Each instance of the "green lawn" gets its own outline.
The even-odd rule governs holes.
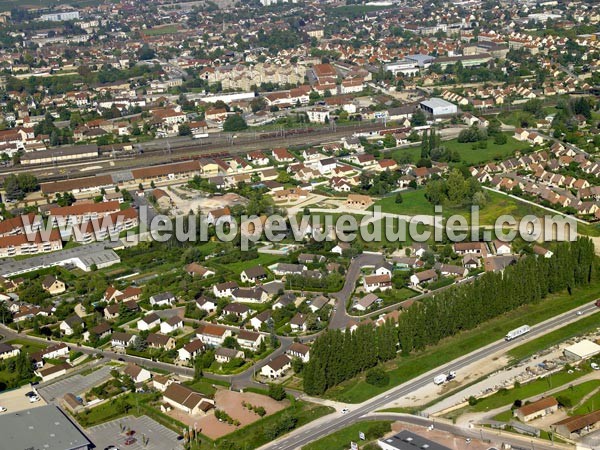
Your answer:
[[[518,141],[513,138],[511,133],[505,133],[508,139],[506,144],[502,145],[496,145],[490,137],[487,142],[487,148],[483,149],[472,149],[479,143],[461,143],[454,139],[442,142],[442,146],[453,152],[455,151],[459,153],[462,161],[467,164],[478,164],[487,162],[493,160],[500,160],[511,156],[517,151],[529,148],[529,144]]]
[[[551,395],[554,397],[564,402],[568,402],[568,405],[563,405],[569,408],[578,405],[584,397],[600,387],[600,380],[591,380],[568,388]],[[494,419],[500,421],[506,422],[512,419],[512,410],[507,410],[495,416]]]
[[[391,431],[391,421],[366,421],[364,422],[356,423],[352,425],[302,447],[302,450],[345,450],[349,448],[351,441],[358,443],[362,447],[367,443],[376,440]],[[359,432],[365,433],[365,441],[360,441],[359,436]]]
[[[590,367],[585,367],[581,370],[576,370],[571,373],[567,370],[560,371],[544,378],[540,378],[536,380],[511,389],[501,390],[491,396],[480,399],[475,406],[469,406],[453,411],[444,417],[453,419],[469,412],[485,412],[505,406],[509,406],[513,404],[515,400],[522,400],[542,394],[547,391],[570,383],[591,371]],[[500,417],[505,418],[505,416]]]
[[[600,318],[597,312],[579,320],[531,341],[510,350],[507,354],[516,362],[522,360],[530,356],[539,351],[543,350],[566,340],[574,336],[580,336],[596,329],[600,326]]]
[[[229,263],[225,265],[220,265],[217,260],[214,261],[218,264],[209,264],[210,265],[217,265],[221,266],[226,269],[233,272],[238,276],[243,270],[256,265],[261,265],[266,268],[270,265],[281,261],[282,257],[281,255],[263,254],[259,253],[257,258],[252,260],[244,261],[240,261],[233,263]]]
[[[394,159],[398,157],[399,158],[409,154],[410,160],[414,163],[418,162],[421,156],[420,144],[416,144],[418,145],[414,147],[402,148],[395,149],[391,151],[390,157]]]
[[[506,331],[517,327],[525,323],[533,325],[593,300],[600,296],[600,282],[596,281],[593,285],[584,288],[575,290],[570,297],[566,292],[550,296],[537,304],[527,305],[481,325],[477,328],[446,339],[422,352],[406,356],[401,356],[385,365],[390,375],[390,384],[384,388],[379,388],[367,383],[364,378],[364,374],[347,381],[329,390],[325,395],[329,398],[350,403],[359,403],[383,392],[391,387],[405,382],[421,374],[493,342],[502,339]]]
[[[189,386],[190,388],[203,394],[207,396],[212,397],[217,390],[212,386],[215,384],[208,379],[203,379],[196,382],[186,382],[185,384]]]
[[[479,212],[479,224],[487,226],[494,225],[497,218],[503,215],[510,215],[518,219],[530,214],[540,217],[547,213],[545,210],[528,204],[503,194],[485,190],[487,198],[487,203]],[[395,202],[395,194],[381,199],[374,204],[381,207],[382,212],[393,213],[401,215],[434,215],[434,206],[425,197],[425,189],[402,191],[403,202],[399,204]],[[444,207],[442,215],[446,218],[452,215],[456,214],[463,215],[470,223],[471,215],[470,209],[465,207],[458,208],[454,207]]]
[[[590,413],[599,409],[600,407],[600,392],[595,392],[592,396],[571,411],[572,415],[582,415]]]
[[[35,353],[40,351],[46,348],[46,345],[43,344],[36,341],[25,339],[14,339],[5,343],[15,346],[20,346],[21,350],[29,354]]]
[[[225,447],[231,443],[236,446],[232,448],[250,449],[257,448],[273,440],[270,433],[273,428],[283,417],[290,416],[296,418],[296,422],[295,429],[304,426],[310,422],[335,411],[334,408],[301,401],[295,401],[292,405],[285,409],[242,428],[241,428],[226,436],[215,441],[215,447],[219,448],[220,444]]]
[[[157,27],[141,31],[146,35],[149,36],[157,36],[161,35],[174,34],[178,32],[178,29],[176,25],[169,25],[165,26]]]

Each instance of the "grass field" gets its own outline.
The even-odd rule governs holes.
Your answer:
[[[496,145],[490,137],[487,142],[487,148],[483,149],[473,149],[474,144],[477,145],[477,143],[461,143],[456,139],[442,142],[442,146],[451,151],[455,151],[459,153],[462,162],[469,164],[478,164],[487,162],[493,160],[500,160],[511,156],[517,151],[527,149],[530,144],[518,141],[513,138],[511,133],[505,133],[508,139],[506,144],[502,145]]]
[[[364,374],[347,381],[329,390],[325,395],[329,398],[350,403],[359,403],[383,392],[392,386],[396,386],[437,367],[484,346],[503,338],[507,330],[513,329],[525,323],[533,325],[593,300],[600,296],[600,281],[585,288],[575,290],[571,296],[566,293],[555,294],[534,305],[527,305],[481,325],[477,328],[446,339],[422,352],[406,356],[401,356],[385,365],[391,378],[388,386],[384,388],[379,388],[367,383],[364,378]]]
[[[37,352],[42,350],[47,347],[43,344],[36,341],[24,339],[15,339],[10,341],[6,342],[7,344],[15,346],[21,346],[21,350],[29,354]]]
[[[157,36],[170,34],[174,34],[178,32],[178,27],[175,25],[168,25],[166,26],[156,27],[151,29],[143,30],[143,34],[147,35],[148,36]]]
[[[232,443],[237,448],[250,449],[259,447],[272,440],[269,436],[269,431],[284,417],[291,416],[297,419],[295,429],[303,426],[310,422],[328,414],[334,412],[334,408],[301,401],[296,401],[293,405],[283,410],[235,431],[234,432],[215,441],[215,448],[226,447],[226,443]]]
[[[250,260],[244,261],[240,261],[232,263],[224,264],[219,264],[217,259],[214,259],[215,263],[209,265],[222,268],[232,272],[238,275],[245,269],[257,265],[261,265],[265,268],[281,260],[283,256],[279,255],[265,254],[259,253],[258,258]]]
[[[568,408],[575,407],[588,395],[600,387],[600,380],[590,380],[563,390],[551,395],[563,402],[568,402],[568,405],[562,405]],[[508,410],[501,413],[494,417],[495,420],[504,421],[509,421],[512,416],[512,411]]]
[[[590,413],[599,409],[600,407],[600,392],[595,392],[593,395],[576,407],[571,411],[572,415],[582,415]]]
[[[539,351],[543,350],[566,340],[574,336],[578,336],[583,335],[600,327],[600,318],[598,312],[547,334],[508,351],[508,355],[516,362],[524,359]]]
[[[508,407],[513,404],[515,400],[523,400],[540,395],[549,390],[563,386],[568,384],[590,372],[590,369],[588,365],[585,369],[581,370],[570,371],[564,370],[511,389],[501,390],[490,396],[479,400],[474,406],[469,406],[455,410],[444,416],[449,419],[454,419],[466,413],[475,412],[486,412],[506,406]],[[504,411],[500,417],[506,419],[506,414]]]
[[[391,421],[367,421],[365,422],[357,423],[343,429],[302,447],[302,450],[345,450],[349,448],[351,441],[360,443],[361,447],[367,443],[378,439],[391,430]],[[360,441],[359,436],[359,432],[365,433],[365,441]]]
[[[497,218],[503,215],[510,215],[518,219],[530,214],[542,217],[546,211],[502,194],[486,190],[485,193],[488,199],[486,205],[479,212],[479,224],[486,226],[494,225]],[[425,189],[402,191],[402,196],[403,202],[399,204],[395,202],[395,195],[382,198],[374,204],[380,206],[383,212],[393,213],[403,215],[434,215],[434,206],[425,197]],[[460,208],[454,207],[444,207],[443,212],[443,216],[447,218],[452,215],[457,214],[464,216],[469,223],[471,219],[471,213],[469,208],[465,207]]]

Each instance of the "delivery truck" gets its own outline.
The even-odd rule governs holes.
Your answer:
[[[510,331],[506,334],[505,339],[506,341],[510,341],[527,333],[532,329],[527,325],[524,325],[520,327]]]
[[[440,385],[455,378],[456,378],[456,373],[455,371],[451,371],[447,374],[441,374],[435,377],[434,380],[434,384],[439,385]]]

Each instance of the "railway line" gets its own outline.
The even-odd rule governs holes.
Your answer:
[[[267,133],[255,133],[221,134],[202,139],[193,139],[189,137],[182,137],[159,139],[140,144],[133,144],[136,148],[132,151],[114,151],[111,145],[100,147],[100,156],[96,158],[81,159],[70,162],[59,162],[51,164],[7,167],[0,169],[0,177],[25,172],[33,174],[41,181],[50,181],[89,176],[180,161],[210,157],[226,157],[247,153],[251,151],[271,149],[280,146],[315,145],[329,142],[358,132],[372,132],[382,129],[383,125],[378,123],[354,124],[348,126],[338,126],[334,129],[328,128],[316,129],[308,128],[276,131]]]

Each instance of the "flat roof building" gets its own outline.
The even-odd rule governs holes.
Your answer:
[[[1,449],[11,450],[24,449],[65,450],[87,450],[92,448],[92,443],[67,416],[61,409],[53,405],[48,405],[12,413],[4,413],[0,422]]]
[[[442,445],[420,436],[407,430],[402,430],[402,431],[390,437],[378,440],[378,444],[381,449],[386,450],[450,450],[448,447]]]
[[[579,342],[564,349],[564,354],[567,359],[574,360],[581,360],[585,359],[590,358],[600,353],[600,346],[591,341],[587,340],[583,340]]]
[[[434,116],[440,116],[457,114],[458,110],[456,105],[445,100],[438,98],[431,98],[431,99],[423,101],[418,105],[421,109]]]

